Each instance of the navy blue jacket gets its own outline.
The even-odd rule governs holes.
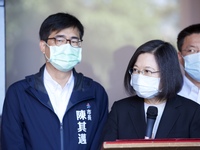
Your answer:
[[[73,70],[75,79],[75,85],[67,107],[65,115],[64,114],[62,125],[54,111],[43,83],[43,79],[44,65],[37,74],[26,77],[26,79],[15,83],[8,88],[5,99],[2,116],[1,140],[2,150],[96,150],[100,149],[101,143],[101,136],[105,121],[106,121],[108,112],[108,97],[103,87],[98,83]]]

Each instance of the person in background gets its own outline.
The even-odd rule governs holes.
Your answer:
[[[177,94],[180,90],[183,84],[183,80],[176,50],[170,43],[160,40],[151,40],[141,45],[135,52],[130,60],[125,73],[124,82],[125,89],[131,96],[114,102],[110,112],[108,118],[104,131],[104,141],[113,141],[121,139],[144,139],[146,135],[147,121],[147,117],[146,113],[149,107],[152,106],[156,107],[158,111],[152,133],[149,138],[153,139],[170,138],[200,138],[200,105],[192,101],[178,95]]]
[[[74,67],[81,61],[82,55],[82,51],[81,44],[83,40],[84,28],[80,21],[75,17],[67,13],[57,13],[49,16],[45,19],[40,28],[39,34],[40,38],[40,49],[45,57],[46,63],[41,68],[39,72],[33,75],[28,76],[24,79],[13,84],[8,88],[3,106],[1,136],[2,150],[97,150],[101,148],[101,139],[102,132],[108,113],[108,97],[106,92],[102,86],[98,83],[80,73],[76,72]]]
[[[182,96],[190,99],[200,104],[200,24],[194,24],[185,28],[178,34],[177,41],[177,45],[179,52],[178,52],[180,64],[184,71],[184,83],[182,89],[178,94]]]

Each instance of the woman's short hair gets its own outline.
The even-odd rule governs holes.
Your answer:
[[[135,95],[135,91],[131,85],[130,84],[131,75],[129,73],[129,69],[133,67],[136,62],[139,55],[145,53],[149,53],[153,54],[158,65],[160,73],[160,89],[161,91],[156,97],[160,99],[160,100],[167,99],[173,97],[181,90],[183,82],[183,77],[181,71],[177,53],[176,49],[169,43],[161,40],[152,40],[145,43],[138,48],[135,52],[130,60],[125,73],[124,80],[124,86],[127,93],[131,95]]]

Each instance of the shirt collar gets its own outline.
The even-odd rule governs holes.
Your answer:
[[[187,86],[187,89],[191,89],[191,86],[193,88],[197,88],[195,84],[194,84],[185,76],[183,77],[184,81],[184,86]]]
[[[52,88],[56,90],[57,88],[61,88],[61,86],[51,77],[46,68],[45,66],[44,73],[44,82],[50,86]],[[73,71],[71,71],[71,74],[69,79],[68,80],[68,81],[63,88],[63,89],[67,88],[65,87],[73,83],[74,79]]]

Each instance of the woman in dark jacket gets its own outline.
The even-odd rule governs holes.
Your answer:
[[[177,95],[181,88],[183,83],[183,79],[179,65],[177,53],[174,47],[169,43],[159,40],[153,40],[145,43],[139,47],[133,55],[129,63],[125,73],[124,82],[125,89],[130,95],[130,97],[117,101],[113,105],[106,124],[105,129],[104,141],[113,141],[119,139],[125,139],[164,138],[200,138],[200,105],[199,105],[191,100]],[[147,128],[147,111],[150,106],[154,106],[157,111],[155,114],[155,121],[150,136],[147,136],[146,130]]]

